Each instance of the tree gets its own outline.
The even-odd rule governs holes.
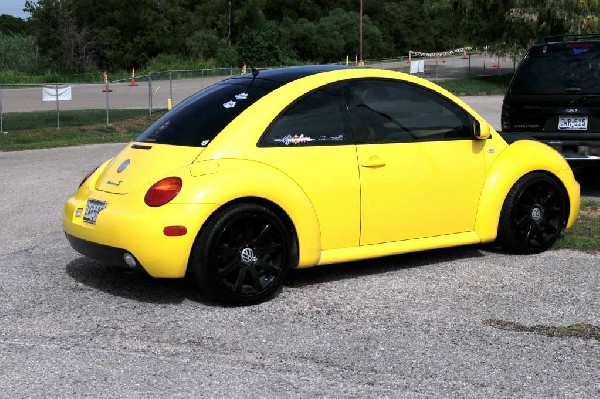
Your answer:
[[[27,24],[25,20],[10,15],[4,14],[0,14],[0,33],[21,34],[26,34],[27,28]]]
[[[93,64],[95,57],[95,50],[88,27],[80,27],[77,22],[73,0],[38,0],[37,2],[27,1],[24,9],[32,15],[29,21],[32,33],[35,37],[42,54],[53,65],[64,71],[77,72],[88,70]]]
[[[543,36],[552,34],[585,33],[597,31],[600,27],[598,16],[600,12],[600,3],[596,0],[506,0],[502,1],[488,0],[424,0],[425,7],[432,15],[437,16],[447,15],[456,23],[462,33],[465,42],[481,46],[488,45],[503,53],[526,48],[533,42],[539,41]]]

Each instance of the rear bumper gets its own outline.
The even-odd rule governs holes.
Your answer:
[[[562,132],[516,132],[514,133],[503,133],[503,136],[519,138],[531,138],[544,143],[557,150],[568,161],[585,161],[589,162],[596,161],[600,161],[600,133],[584,133]]]
[[[81,254],[87,257],[110,265],[127,266],[124,260],[124,255],[129,252],[123,249],[100,244],[85,240],[66,233],[64,233],[72,248]],[[140,271],[143,268],[139,267]]]
[[[63,214],[63,229],[72,247],[81,254],[103,262],[118,265],[126,264],[123,257],[128,252],[135,258],[137,264],[153,277],[168,278],[177,278],[185,275],[192,246],[203,222],[215,209],[217,205],[207,204],[168,204],[159,208],[150,208],[144,205],[135,206],[123,196],[108,194],[97,191],[93,193],[95,199],[105,201],[108,205],[99,213],[95,225],[83,222],[82,211],[86,206],[87,198],[73,197],[66,202]],[[186,226],[187,234],[175,237],[167,236],[163,233],[164,226]]]

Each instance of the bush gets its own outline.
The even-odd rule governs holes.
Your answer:
[[[37,71],[40,65],[40,57],[34,37],[17,34],[0,34],[0,69],[5,71],[8,70],[15,70],[29,72],[33,72]]]

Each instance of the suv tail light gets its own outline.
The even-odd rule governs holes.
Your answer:
[[[168,203],[176,197],[182,188],[182,180],[178,177],[167,177],[155,183],[147,192],[144,198],[146,204],[151,207],[159,207]]]
[[[501,118],[501,127],[502,131],[506,132],[510,131],[510,121],[511,105],[504,101],[502,105]]]

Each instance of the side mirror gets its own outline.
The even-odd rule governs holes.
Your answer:
[[[491,134],[489,124],[485,123],[483,127],[481,125],[478,120],[477,120],[473,118],[471,124],[474,138],[481,140],[484,140],[489,138]]]

